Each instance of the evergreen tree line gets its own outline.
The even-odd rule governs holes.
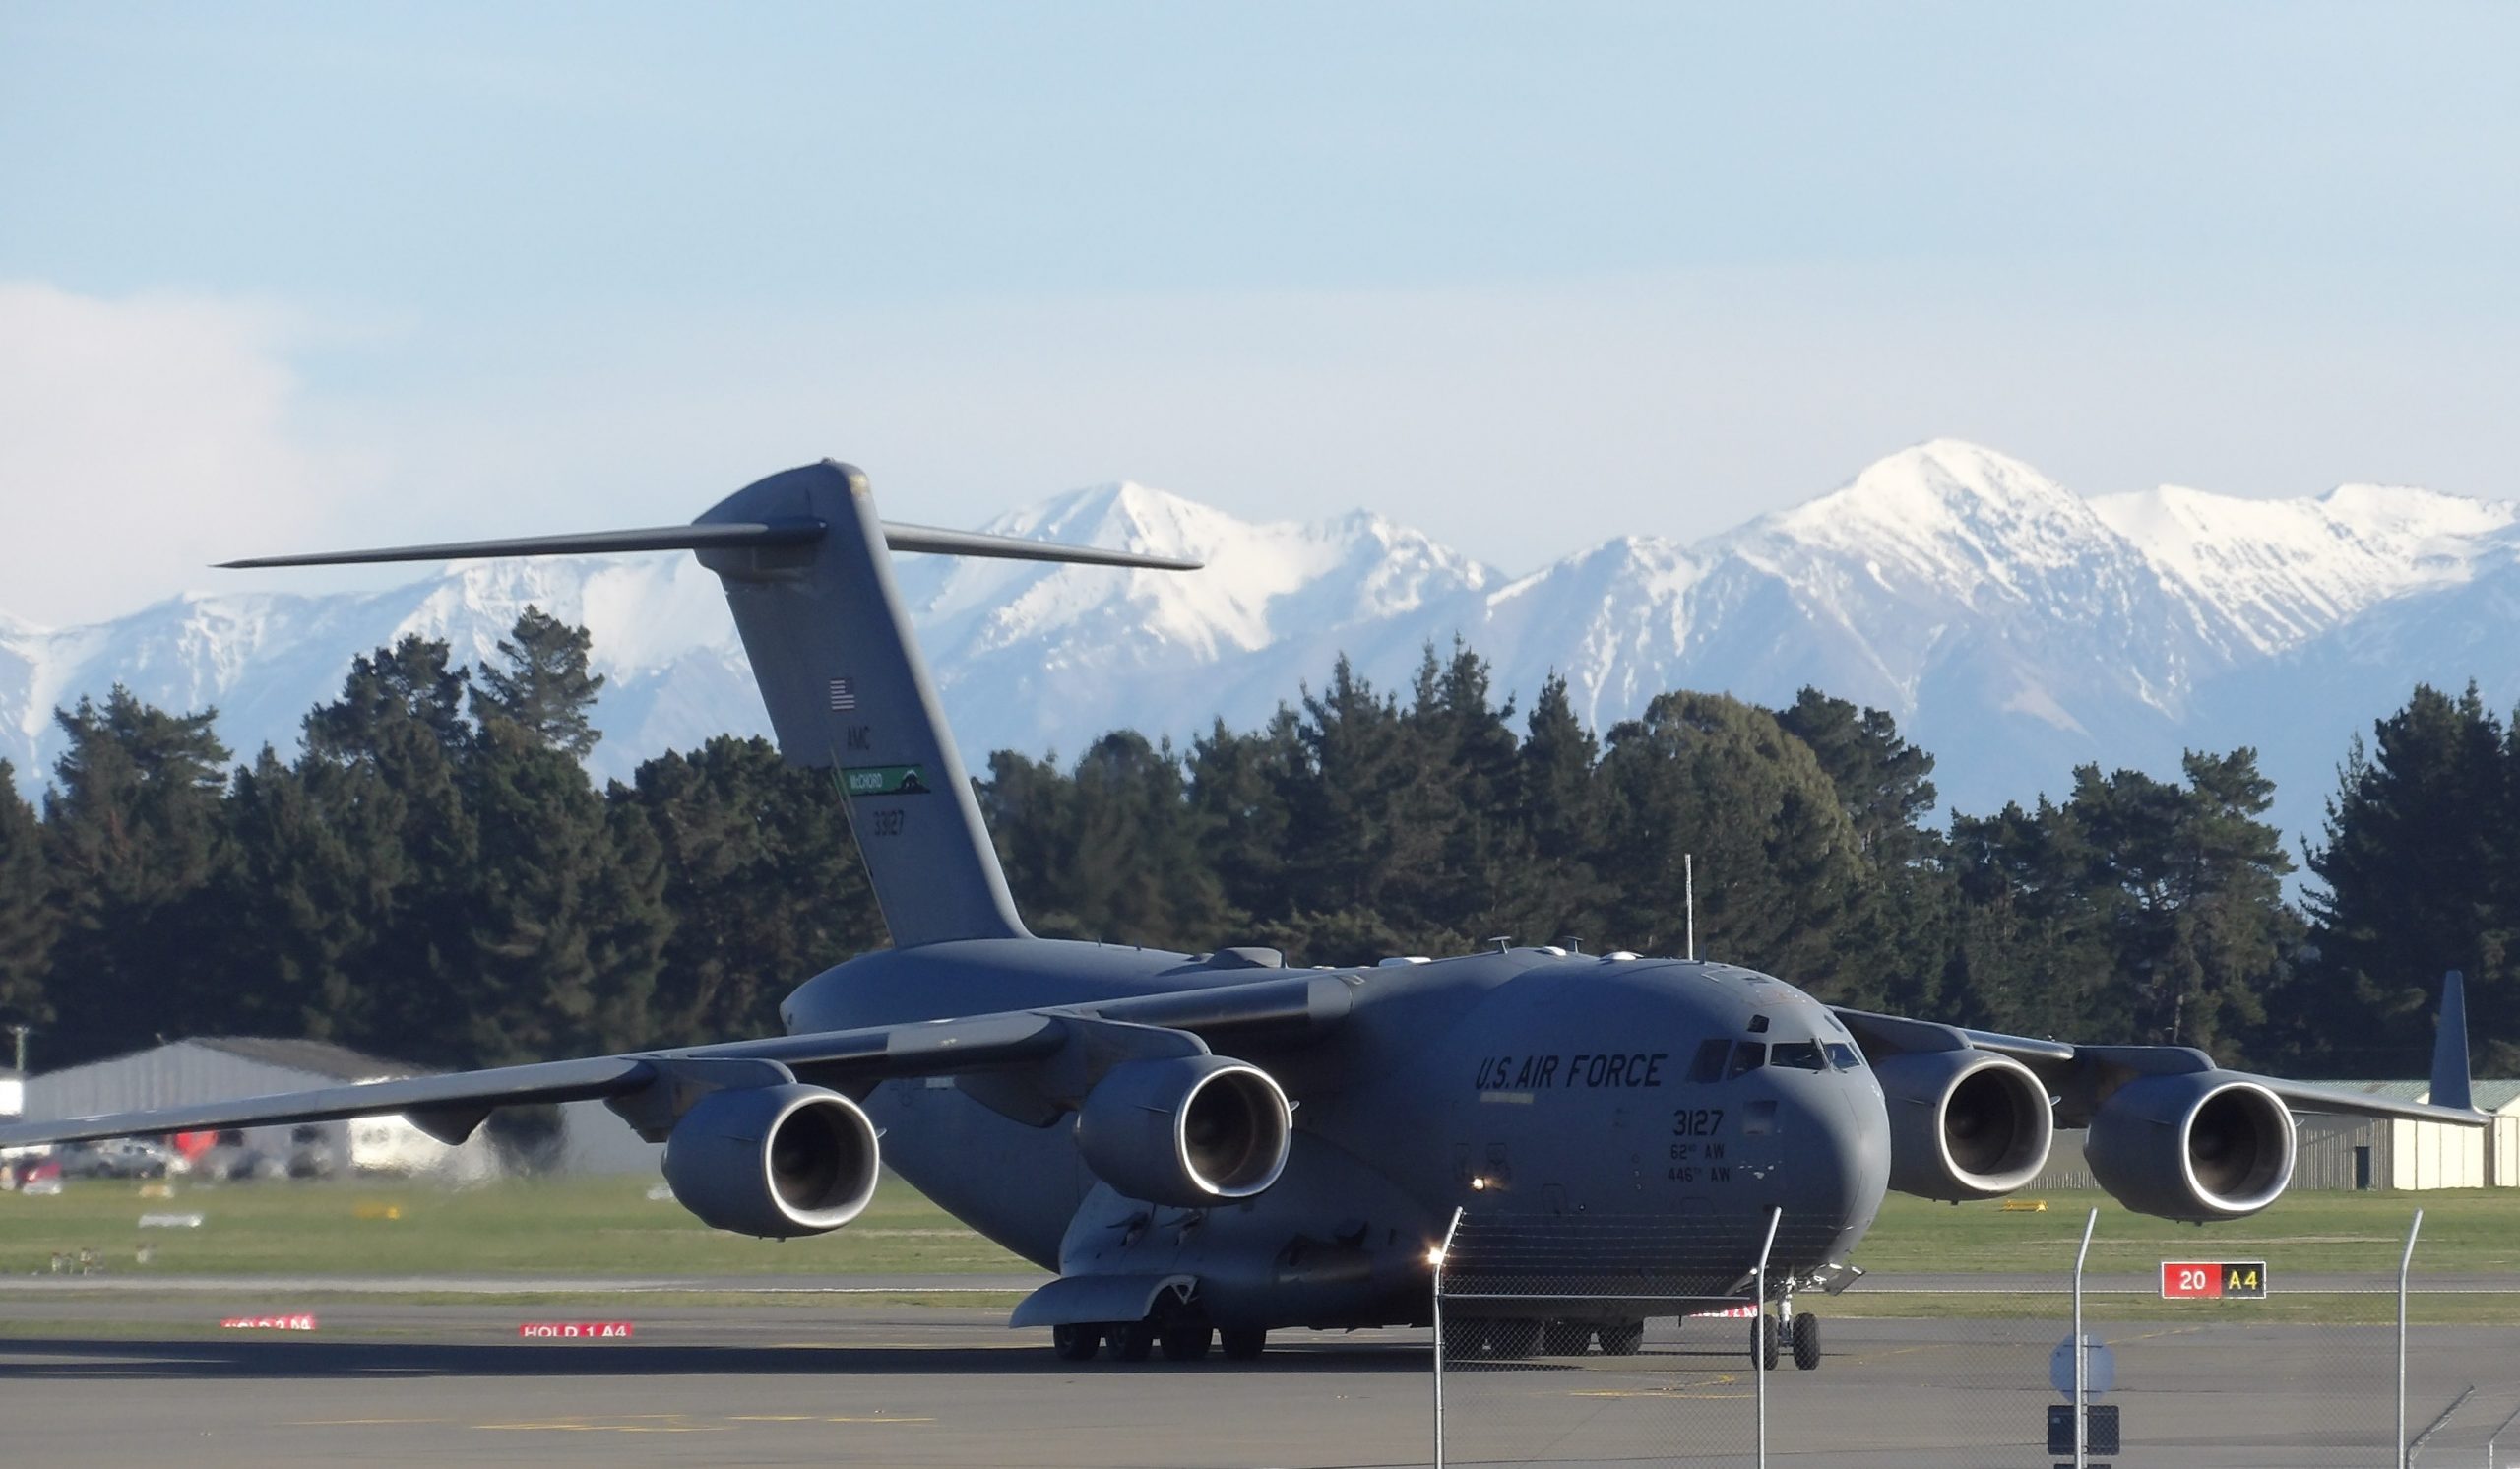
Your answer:
[[[1890,716],[1806,689],[1786,709],[1677,690],[1596,736],[1552,678],[1524,713],[1496,697],[1482,660],[1429,649],[1407,691],[1377,690],[1346,663],[1256,731],[1215,726],[1183,750],[1119,730],[1068,763],[1000,751],[978,789],[1011,884],[1035,932],[1201,951],[1231,943],[1278,946],[1293,964],[1343,965],[1510,941],[1705,955],[1780,974],[1827,1000],[2036,1035],[2204,1046],[2225,1059],[2315,1075],[2422,1075],[2439,972],[2464,968],[2483,1068],[2520,1069],[2520,990],[2510,949],[2520,919],[2520,727],[2426,686],[2348,752],[2300,909],[2283,898],[2292,861],[2264,817],[2273,793],[2249,749],[2186,755],[2177,780],[2083,766],[2063,798],[1934,821],[1933,758],[1903,739]],[[773,1032],[778,999],[811,973],[886,940],[829,782],[784,765],[767,741],[722,736],[597,790],[581,761],[596,739],[587,633],[529,608],[490,666],[457,667],[446,644],[410,637],[356,661],[338,698],[309,712],[293,761],[269,748],[234,769],[208,713],[172,715],[116,691],[57,714],[70,741],[37,813],[0,762],[0,1018],[32,1024],[46,1067],[188,1034],[304,1035],[441,1065],[486,1064]]]

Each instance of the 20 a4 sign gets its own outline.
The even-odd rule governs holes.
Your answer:
[[[2161,1264],[2160,1291],[2164,1299],[2211,1300],[2216,1299],[2264,1299],[2267,1295],[2268,1272],[2265,1261],[2185,1262],[2166,1261]]]

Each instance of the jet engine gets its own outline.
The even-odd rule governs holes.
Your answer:
[[[1944,1202],[1994,1197],[2028,1185],[2045,1166],[2053,1135],[2052,1109],[2045,1085],[2021,1062],[1980,1050],[1894,1054],[1874,1068],[1885,1095],[1891,1133],[1890,1188]]]
[[[2096,1182],[2130,1209],[2174,1220],[2199,1223],[2247,1216],[2273,1203],[2289,1183],[2296,1158],[2296,1138],[2290,1109],[2267,1088],[2226,1071],[2208,1071],[2139,1077],[2112,1093],[2093,1116],[2085,1153]]]
[[[791,1238],[825,1233],[849,1223],[869,1203],[875,1187],[879,1157],[877,1134],[865,1113],[850,1099],[824,1088],[794,1084],[731,1088],[707,1093],[684,1114],[668,1135],[662,1168],[677,1202],[712,1227],[764,1238]]]
[[[1126,1197],[1180,1207],[1208,1206],[1257,1195],[1275,1182],[1286,1164],[1292,1137],[1292,1110],[1282,1089],[1267,1073],[1247,1063],[1207,1054],[1125,1061],[1112,1067],[1088,1093],[1076,1116],[1075,1140],[1082,1158],[1097,1176]]]

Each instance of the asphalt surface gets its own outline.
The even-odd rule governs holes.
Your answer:
[[[258,1276],[251,1279],[260,1289],[327,1295],[548,1295],[595,1290],[631,1296],[733,1293],[815,1296],[928,1295],[1028,1293],[1052,1278],[1046,1271],[1024,1270],[989,1274],[956,1273],[865,1275],[676,1275],[598,1277],[350,1275]],[[239,1276],[105,1272],[92,1275],[0,1275],[0,1302],[14,1295],[231,1295],[239,1289]],[[1854,1289],[1866,1294],[1912,1294],[2031,1296],[2071,1292],[2071,1276],[2053,1272],[1909,1272],[1866,1275]],[[2284,1294],[2362,1294],[2395,1292],[2395,1274],[2382,1271],[2313,1273],[2279,1270],[2275,1287]],[[2520,1275],[2503,1272],[2420,1272],[2411,1280],[2414,1293],[2432,1295],[2520,1295]],[[2086,1294],[2158,1296],[2158,1284],[2149,1274],[2095,1273],[2086,1280]]]
[[[318,1307],[315,1332],[232,1333],[214,1324],[224,1311],[289,1309],[287,1292],[228,1283],[233,1296],[0,1294],[0,1463],[52,1466],[423,1464],[1091,1466],[1095,1469],[1422,1465],[1432,1457],[1430,1359],[1424,1332],[1281,1333],[1258,1364],[1058,1363],[1040,1332],[1008,1332],[1000,1309],[901,1307],[835,1300],[751,1308],[676,1305],[405,1304],[354,1300]],[[2239,1310],[2199,1324],[2110,1327],[2126,1446],[2111,1462],[2223,1468],[2386,1464],[2395,1424],[2393,1333],[2389,1328],[2253,1324]],[[1803,1466],[2043,1464],[2048,1354],[2064,1333],[2058,1320],[1827,1320],[1822,1368],[1767,1374],[1771,1462]],[[1752,1461],[1757,1376],[1746,1370],[1747,1322],[1657,1323],[1639,1357],[1460,1365],[1446,1375],[1449,1464],[1745,1464]],[[2482,1463],[2485,1437],[2520,1404],[2520,1335],[2507,1328],[2422,1329],[2412,1357],[2411,1428],[2421,1429],[2473,1386],[2422,1462]],[[522,1321],[628,1318],[637,1330],[629,1341],[520,1341]]]

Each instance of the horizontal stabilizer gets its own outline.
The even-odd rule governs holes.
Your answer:
[[[248,558],[219,564],[221,569],[239,569],[690,549],[695,550],[791,547],[820,542],[829,527],[818,518],[768,522],[715,523]],[[1167,570],[1200,570],[1200,561],[1095,547],[1066,545],[1010,537],[884,521],[882,531],[891,550]]]
[[[814,519],[776,523],[685,525],[600,532],[250,558],[219,564],[221,569],[235,569],[569,554],[592,554],[679,549],[707,549],[791,546],[817,543],[826,533],[826,525]]]

